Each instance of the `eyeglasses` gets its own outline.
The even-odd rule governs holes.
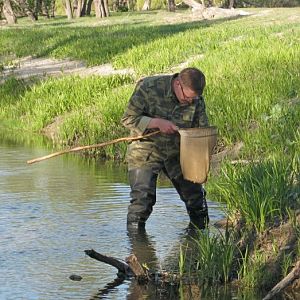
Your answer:
[[[182,94],[185,100],[190,101],[196,101],[200,100],[200,96],[189,97],[185,94],[182,86],[180,81],[178,81],[179,85],[181,89]]]

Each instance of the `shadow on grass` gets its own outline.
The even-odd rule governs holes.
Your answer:
[[[15,105],[21,97],[25,94],[28,89],[30,84],[26,84],[24,80],[20,79],[17,79],[13,77],[9,77],[4,83],[0,84],[0,92],[1,106],[3,107],[6,105]]]
[[[157,39],[165,38],[180,33],[199,28],[204,28],[221,24],[228,21],[241,18],[246,16],[238,16],[230,18],[204,21],[195,21],[187,23],[161,25],[153,26],[145,25],[146,21],[141,24],[135,24],[100,25],[96,27],[84,27],[84,24],[71,28],[69,23],[65,22],[42,24],[31,27],[15,28],[13,27],[0,33],[0,43],[5,46],[0,50],[0,55],[6,55],[13,52],[19,57],[30,55],[40,57],[49,56],[62,58],[66,57],[85,61],[90,65],[95,65],[110,62],[117,55],[137,46],[151,42]],[[139,19],[138,23],[142,23]]]

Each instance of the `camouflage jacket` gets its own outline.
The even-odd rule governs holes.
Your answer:
[[[205,106],[204,99],[201,97],[199,101],[195,101],[191,104],[187,105],[181,105],[172,89],[172,80],[179,74],[170,75],[147,77],[139,81],[131,98],[121,121],[123,125],[131,130],[131,135],[134,136],[145,134],[158,129],[146,129],[152,117],[153,118],[160,118],[172,121],[177,126],[181,128],[204,127],[208,126],[208,119],[205,110]],[[179,161],[180,139],[179,133],[169,135],[160,133],[159,134],[137,141],[132,142],[128,147],[127,156],[126,158],[130,168],[146,167],[150,167],[158,172],[165,166],[168,170],[170,166]],[[168,173],[175,173],[178,171],[175,170]]]

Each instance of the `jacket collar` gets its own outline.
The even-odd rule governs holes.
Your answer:
[[[170,76],[168,80],[169,80],[167,87],[169,87],[166,90],[165,97],[173,100],[174,101],[179,102],[177,98],[173,89],[173,80],[177,77],[179,73],[175,73],[175,74]]]

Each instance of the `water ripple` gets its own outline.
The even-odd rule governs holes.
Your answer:
[[[93,164],[88,165],[77,157],[67,156],[51,160],[32,166],[25,165],[25,161],[33,157],[45,155],[42,149],[26,148],[14,146],[0,145],[0,225],[0,299],[97,299],[101,293],[101,299],[124,299],[131,289],[132,282],[126,281],[121,285],[110,289],[107,284],[113,282],[116,277],[116,269],[87,257],[84,253],[85,249],[94,249],[103,254],[118,257],[123,259],[135,250],[141,251],[139,255],[144,255],[145,262],[161,265],[172,256],[172,249],[176,248],[188,223],[188,218],[184,205],[173,188],[157,188],[157,203],[147,225],[144,243],[141,248],[137,241],[129,236],[126,229],[126,217],[130,191],[127,181],[125,168]],[[218,204],[209,202],[212,219],[217,219],[222,215]],[[83,277],[82,281],[75,282],[68,279],[72,273]]]

